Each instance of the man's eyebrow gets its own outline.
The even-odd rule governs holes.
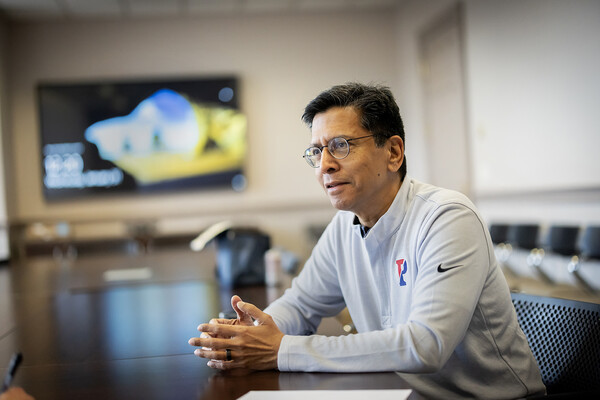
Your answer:
[[[320,143],[316,143],[312,141],[311,142],[309,146],[312,147],[319,147],[319,148],[321,147]],[[326,141],[325,147],[326,147],[328,143],[330,139]]]
[[[328,143],[333,139],[337,138],[341,138],[348,139],[348,135],[344,134],[340,134],[340,135],[333,136],[328,139],[327,140],[326,144],[323,147],[327,147]],[[322,147],[320,144],[321,143],[317,143],[311,142],[309,146],[310,147]]]

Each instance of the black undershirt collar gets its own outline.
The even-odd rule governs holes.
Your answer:
[[[369,227],[366,227],[361,224],[357,216],[355,215],[353,222],[354,225],[360,225],[360,230],[362,238],[365,238],[370,229]]]

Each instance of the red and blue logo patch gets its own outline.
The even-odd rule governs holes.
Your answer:
[[[404,274],[406,274],[407,270],[407,263],[405,259],[396,260],[397,267],[398,269],[399,281],[399,285],[402,286],[406,286],[406,282],[404,278]]]

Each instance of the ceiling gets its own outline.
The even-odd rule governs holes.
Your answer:
[[[95,18],[107,18],[111,19],[128,18],[159,17],[194,15],[237,14],[278,12],[328,11],[358,9],[390,8],[398,4],[402,0],[0,0],[0,13],[10,20],[33,20],[64,19],[71,20]]]

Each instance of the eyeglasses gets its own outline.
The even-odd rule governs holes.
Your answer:
[[[336,137],[330,140],[326,146],[312,146],[305,150],[303,157],[309,165],[314,168],[319,168],[320,166],[323,150],[326,147],[331,156],[337,159],[343,159],[347,157],[350,151],[349,142],[360,139],[376,136],[375,134],[349,139],[346,139],[342,137]]]

